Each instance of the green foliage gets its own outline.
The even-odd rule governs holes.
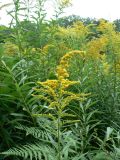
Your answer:
[[[5,41],[11,38],[12,34],[12,30],[9,28],[5,26],[2,26],[1,24],[0,29],[0,43],[5,43]]]
[[[0,159],[5,160],[19,160],[23,159],[30,160],[40,159],[47,160],[120,160],[120,121],[119,117],[120,109],[120,47],[119,20],[114,21],[114,24],[103,19],[99,20],[87,18],[83,18],[74,15],[66,17],[60,18],[65,9],[70,3],[70,1],[54,1],[58,2],[55,8],[55,12],[54,19],[46,20],[47,11],[45,10],[46,0],[37,0],[32,4],[30,0],[13,0],[13,9],[7,13],[13,17],[9,27],[0,26],[0,154]],[[21,11],[24,20],[20,21]],[[89,93],[89,97],[85,98],[86,93]]]
[[[120,19],[116,19],[114,22],[116,31],[120,32]]]
[[[22,157],[25,159],[29,158],[31,160],[34,158],[37,160],[38,159],[40,160],[44,158],[45,160],[50,159],[48,160],[53,160],[55,157],[52,156],[55,154],[53,149],[49,147],[46,146],[48,145],[43,145],[38,143],[34,145],[32,143],[31,145],[29,144],[22,147],[19,147],[11,149],[6,152],[4,152],[4,154],[9,155],[21,156]]]
[[[62,27],[71,27],[75,22],[79,22],[79,21],[84,23],[84,25],[88,25],[92,23],[94,24],[98,24],[98,20],[89,18],[90,17],[86,18],[81,18],[80,16],[74,15],[70,15],[70,16],[59,18],[58,17],[57,23]]]

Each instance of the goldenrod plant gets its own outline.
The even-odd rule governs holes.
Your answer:
[[[5,5],[9,11],[7,13],[13,18],[8,27],[0,25],[0,132],[0,159],[5,160],[18,160],[23,159],[32,160],[36,159],[47,160],[87,160],[112,159],[116,160],[120,159],[119,149],[120,147],[119,138],[120,120],[119,116],[120,110],[120,44],[119,19],[114,22],[110,22],[104,19],[99,19],[83,18],[74,15],[62,18],[62,15],[67,7],[72,5],[72,0],[59,0],[55,1],[41,0],[13,0],[10,7],[13,7],[12,11]],[[54,5],[55,12],[52,18],[48,20],[46,6],[49,3]],[[4,4],[0,9],[4,8]]]
[[[80,120],[77,120],[75,115],[71,113],[69,113],[67,108],[69,105],[71,101],[84,101],[89,94],[81,93],[74,93],[66,90],[72,85],[78,84],[81,82],[77,81],[71,81],[67,79],[69,76],[67,69],[69,66],[69,61],[74,55],[79,54],[83,56],[85,52],[81,51],[71,51],[71,52],[64,55],[61,59],[60,63],[57,68],[56,75],[57,79],[55,80],[47,80],[44,82],[37,82],[40,86],[40,88],[35,88],[34,90],[36,94],[33,94],[38,100],[39,98],[41,102],[42,101],[46,102],[46,105],[47,109],[45,113],[35,114],[32,116],[39,117],[44,117],[49,119],[54,123],[50,123],[53,125],[52,131],[51,129],[53,135],[55,136],[54,141],[56,140],[57,141],[55,144],[51,142],[51,146],[52,145],[56,148],[57,154],[56,156],[55,152],[52,158],[54,158],[60,160],[64,159],[64,157],[68,158],[69,154],[69,148],[74,146],[75,148],[75,143],[74,145],[70,144],[67,143],[66,148],[68,153],[65,152],[64,154],[65,146],[62,146],[65,140],[65,139],[64,135],[69,133],[66,132],[67,126],[73,123],[76,123]],[[27,148],[25,147],[29,146],[29,150],[26,149],[23,153],[21,146],[18,150],[18,152],[15,151],[15,148],[14,148],[2,154],[16,155],[24,157],[22,158],[29,157],[31,154],[31,158],[33,157],[40,158],[39,155],[34,147],[35,146],[30,144],[23,147]],[[44,156],[45,153],[44,150],[40,150],[45,159],[49,156]],[[32,152],[36,153],[37,155],[32,154]],[[71,119],[72,116],[75,119]],[[41,144],[35,144],[36,146]],[[41,147],[43,147],[42,144]],[[67,154],[66,156],[65,153]]]
[[[80,121],[75,119],[71,120],[69,118],[73,117],[74,119],[75,115],[74,114],[68,113],[67,114],[67,109],[66,109],[70,102],[74,100],[80,101],[84,101],[86,96],[90,94],[81,93],[79,94],[68,91],[66,90],[72,85],[78,84],[81,82],[77,81],[71,81],[67,79],[69,76],[67,69],[69,66],[69,61],[73,56],[77,54],[84,55],[84,52],[82,51],[71,51],[63,56],[61,59],[60,63],[57,68],[56,75],[57,79],[55,80],[48,80],[44,82],[39,82],[37,83],[41,86],[40,88],[36,88],[34,89],[38,95],[32,95],[38,98],[38,99],[46,101],[47,105],[46,103],[48,109],[47,114],[34,114],[34,116],[41,117],[46,117],[50,118],[53,122],[53,126],[56,128],[57,144],[58,142],[57,154],[58,152],[56,159],[60,160],[64,158],[63,157],[61,153],[61,144],[63,140],[62,139],[64,133],[63,126],[64,128],[66,124],[76,123],[74,122]]]

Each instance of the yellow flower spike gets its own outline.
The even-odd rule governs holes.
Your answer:
[[[62,79],[61,78],[61,77],[66,78],[70,77],[69,76],[69,73],[68,75],[66,68],[65,70],[65,66],[58,66],[57,69],[57,74],[58,78]]]
[[[42,54],[44,57],[47,53],[48,55],[49,50],[54,48],[54,45],[50,44],[45,45],[43,48],[32,48],[32,52],[36,52],[35,51],[39,53],[43,53]]]
[[[112,25],[114,24],[103,19],[102,20],[101,18],[100,23],[97,28],[97,30],[101,32],[106,33],[108,32],[109,33],[115,32],[114,27],[116,26]]]
[[[54,89],[56,89],[58,86],[58,81],[56,80],[48,80],[44,82],[36,82],[39,84],[43,86],[44,87],[50,87]]]
[[[55,48],[54,47],[54,45],[50,44],[48,44],[44,46],[42,50],[44,54],[45,53],[48,53],[49,49]]]
[[[70,81],[66,79],[62,79],[61,82],[62,87],[61,85],[62,90],[64,90],[70,86],[76,84],[80,83],[78,82],[80,81]]]
[[[104,36],[102,36],[99,38],[92,40],[87,44],[88,48],[88,53],[89,57],[90,57],[94,59],[100,59],[102,56],[102,54],[106,55],[104,53],[106,52],[106,48],[108,44],[108,38],[107,37],[103,35]]]
[[[67,38],[67,39],[72,37],[74,40],[74,38],[79,40],[80,39],[85,39],[86,37],[89,33],[89,28],[83,24],[83,22],[78,21],[76,22],[69,28],[59,27],[58,30],[57,36],[61,37],[63,40],[63,38]]]
[[[67,69],[69,66],[69,62],[72,57],[76,55],[79,55],[83,58],[85,58],[85,54],[86,54],[84,51],[75,50],[71,51],[66,54],[62,57],[60,61],[60,65],[58,65],[57,70],[57,75],[60,80],[62,77],[65,78],[69,77],[69,75],[67,71]]]
[[[35,90],[37,94],[40,93],[40,95],[33,95],[36,96],[38,98],[43,100],[47,102],[48,104],[48,108],[54,109],[58,111],[62,111],[68,104],[69,106],[70,101],[75,100],[80,101],[84,101],[86,96],[89,94],[82,94],[84,93],[78,94],[76,94],[72,92],[67,91],[68,87],[69,87],[76,84],[80,84],[80,82],[78,81],[71,81],[67,79],[69,76],[67,70],[69,66],[69,62],[72,57],[76,55],[80,55],[81,57],[85,57],[85,52],[77,50],[73,51],[72,51],[64,55],[61,59],[60,63],[57,67],[56,72],[57,70],[57,79],[55,80],[47,80],[44,82],[36,82],[42,87],[39,89],[33,89]]]

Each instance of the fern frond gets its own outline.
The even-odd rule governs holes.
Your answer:
[[[51,160],[55,160],[55,150],[50,147],[50,146],[42,144],[43,143],[37,143],[33,144],[29,144],[22,146],[15,147],[8,150],[9,151],[2,152],[3,155],[12,156],[17,156],[21,157],[25,159],[29,159],[28,158],[31,160],[35,159],[36,160],[42,160],[40,159],[49,160],[47,159]]]
[[[41,128],[35,127],[27,127],[23,125],[18,125],[20,126],[16,126],[16,128],[26,131],[26,135],[31,135],[37,139],[42,140],[42,141],[50,143],[50,136],[51,136],[48,129]]]

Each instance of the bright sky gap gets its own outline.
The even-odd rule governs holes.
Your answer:
[[[66,9],[65,10],[65,14],[64,12],[63,16],[73,15],[71,14],[79,15],[81,17],[85,18],[87,17],[100,19],[98,18],[104,18],[108,20],[112,21],[116,19],[120,19],[120,0],[73,0],[72,3],[73,5],[70,7]],[[0,11],[0,24],[4,25],[8,25],[10,22],[11,18],[7,13],[6,11],[10,11],[11,7],[7,7],[1,10]],[[50,0],[46,6],[47,12],[48,13],[47,17],[50,18],[51,18],[54,13],[53,8],[53,6]],[[0,5],[12,2],[12,0],[0,0]]]

